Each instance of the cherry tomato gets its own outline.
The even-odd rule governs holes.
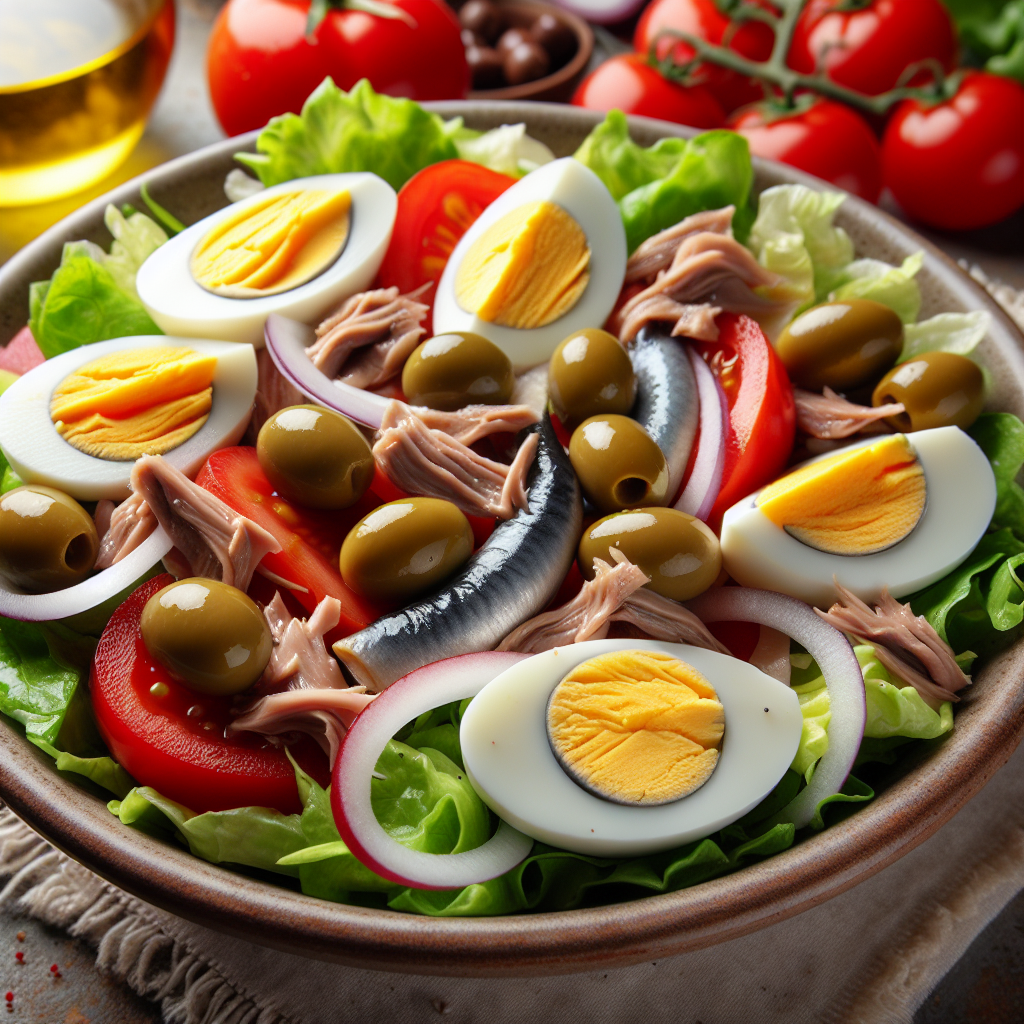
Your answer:
[[[239,446],[222,449],[211,455],[195,481],[235,510],[269,531],[282,545],[282,552],[265,555],[260,565],[280,577],[306,590],[290,589],[291,595],[310,613],[325,596],[337,598],[342,606],[339,627],[327,634],[329,644],[367,626],[382,614],[383,608],[357,595],[346,586],[340,574],[338,561],[341,543],[356,522],[384,501],[371,487],[360,501],[346,510],[325,512],[304,508],[288,502],[276,494],[259,464],[255,448]]]
[[[882,187],[881,153],[877,139],[866,121],[848,106],[821,99],[805,109],[789,114],[779,114],[766,105],[754,105],[735,112],[727,122],[728,126],[748,139],[753,155],[785,162],[872,202],[877,201]]]
[[[875,0],[864,6],[854,6],[843,0],[811,0],[797,22],[788,57],[788,64],[797,71],[811,74],[820,66],[833,81],[869,95],[876,95],[895,87],[908,67],[918,61],[935,60],[948,72],[956,64],[957,46],[955,29],[950,15],[940,0]]]
[[[376,279],[381,287],[397,286],[402,293],[409,293],[429,282],[437,283],[456,244],[486,207],[515,182],[514,178],[466,161],[448,160],[425,168],[412,177],[399,191],[396,218],[391,240]],[[432,308],[436,290],[430,289],[418,300],[432,307],[424,324],[429,336],[432,332]]]
[[[791,386],[783,364],[757,323],[745,315],[723,314],[716,319],[720,337],[715,343],[693,343],[720,381],[728,399],[729,419],[722,487],[709,517],[709,524],[717,529],[724,512],[736,502],[775,478],[788,461],[795,437],[795,409]]]
[[[907,100],[898,106],[886,129],[882,150],[885,181],[905,212],[931,226],[953,230],[976,228],[998,222],[1024,203],[1024,87],[1009,78],[979,72],[966,75],[953,99],[929,106],[917,100]]]
[[[639,54],[621,54],[606,61],[582,81],[572,99],[573,105],[601,111],[618,109],[628,114],[641,115],[701,128],[713,128],[722,126],[724,114],[720,105],[706,88],[699,85],[684,87],[667,80]]]
[[[275,747],[256,734],[224,735],[236,704],[232,698],[201,697],[175,681],[147,652],[138,626],[147,600],[174,579],[165,573],[143,584],[115,611],[99,641],[91,672],[90,693],[99,730],[114,758],[139,782],[198,812],[254,805],[274,808],[286,814],[301,811],[294,773],[283,748]],[[307,736],[288,747],[302,768],[326,786],[330,773],[326,757]]]
[[[660,32],[669,29],[687,33],[717,45],[727,45],[736,52],[753,60],[762,61],[770,57],[775,31],[763,21],[749,20],[732,25],[713,0],[655,0],[643,12],[634,34],[634,49],[642,55],[647,55]],[[725,68],[707,64],[701,70],[699,80],[715,97],[726,112],[762,98],[763,92],[760,86],[752,79]],[[667,36],[657,44],[657,57],[662,60],[671,50],[676,61],[682,63],[694,57],[694,50],[684,42],[673,43]],[[766,2],[758,5],[771,10]]]
[[[271,117],[288,112],[298,113],[308,95],[329,74],[340,88],[349,89],[361,78],[368,78],[376,91],[421,101],[464,98],[469,86],[469,73],[457,18],[443,0],[387,0],[391,5],[405,13],[405,19],[384,18],[359,11],[330,9],[310,40],[305,35],[310,0],[230,0],[218,16],[208,43],[207,74],[213,106],[224,131],[232,135],[264,126]]]

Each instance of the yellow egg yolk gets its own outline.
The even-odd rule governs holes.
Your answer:
[[[547,711],[548,736],[554,753],[567,773],[584,788],[619,804],[653,805],[673,801],[692,793],[707,781],[716,766],[724,730],[724,711],[710,682],[688,663],[659,652],[630,650],[607,653],[583,662],[562,679],[552,694]]]
[[[326,268],[339,254],[348,236],[351,195],[346,191],[303,190],[276,194],[227,216],[205,235],[192,254],[191,271],[195,281],[208,290],[224,296],[245,298],[280,293],[306,282]]]
[[[863,555],[880,551],[902,540],[915,528],[925,508],[926,480],[921,466],[905,435],[892,435],[873,444],[844,451],[797,470],[765,488],[755,501],[763,514],[802,543],[822,551],[843,555]]]
[[[205,423],[212,405],[212,381],[217,362],[216,357],[203,355],[189,349],[162,346],[119,352],[86,364],[59,384],[51,396],[50,415],[59,434],[74,447],[93,457],[116,461],[131,461],[145,454],[164,454],[193,436]]]
[[[455,298],[461,308],[487,322],[519,329],[532,329],[550,324],[572,309],[583,293],[589,281],[590,252],[585,234],[576,220],[561,207],[549,201],[537,201],[518,207],[497,220],[472,244],[459,267],[455,282]]]

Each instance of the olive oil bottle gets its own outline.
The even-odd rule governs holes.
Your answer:
[[[80,191],[112,172],[129,154],[144,131],[146,119],[162,83],[173,46],[175,23],[174,0],[0,0],[0,207],[38,203]]]

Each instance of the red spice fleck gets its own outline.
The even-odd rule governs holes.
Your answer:
[[[59,975],[59,968],[56,963],[50,966],[50,971],[55,975]]]
[[[14,994],[12,991],[8,991],[5,996],[5,998],[8,1003],[12,1002],[14,998]]]
[[[18,950],[15,954],[15,958],[18,963],[24,963],[24,952]]]
[[[19,931],[16,936],[17,941],[21,942],[25,940],[27,934],[23,931]]]

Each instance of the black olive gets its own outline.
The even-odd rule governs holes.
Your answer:
[[[506,55],[504,62],[505,76],[510,85],[519,85],[542,78],[548,73],[550,66],[550,59],[546,51],[538,44],[531,40],[519,44]]]
[[[466,60],[472,76],[472,85],[475,90],[483,90],[499,88],[505,85],[503,61],[497,51],[489,47],[472,46],[466,49]]]
[[[459,10],[459,19],[462,26],[477,34],[488,43],[493,43],[500,35],[505,23],[504,15],[500,8],[488,0],[470,0]]]
[[[501,56],[504,58],[522,43],[532,41],[532,39],[527,29],[515,27],[508,29],[502,34],[497,43],[496,48]]]
[[[530,29],[533,39],[547,51],[551,59],[552,67],[561,67],[570,60],[577,50],[577,42],[575,34],[567,23],[550,13],[543,13],[535,21]]]

